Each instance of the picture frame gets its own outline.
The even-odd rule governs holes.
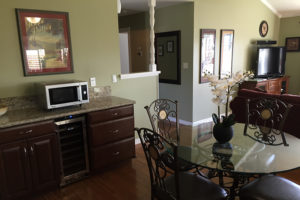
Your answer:
[[[215,53],[216,33],[216,29],[200,29],[200,57],[199,76],[199,83],[207,83],[208,79],[205,77],[205,73],[214,74],[215,64]]]
[[[165,32],[155,33],[155,62],[157,66],[157,70],[161,72],[159,76],[159,82],[161,83],[176,84],[180,85],[181,83],[181,32],[179,31],[171,31],[169,32]],[[164,46],[166,49],[167,53],[164,53],[164,56],[160,56],[161,48],[160,46]],[[172,47],[173,49],[173,53],[168,53],[168,42],[169,44],[169,50],[170,52]]]
[[[73,67],[71,43],[69,21],[69,17],[67,12],[46,11],[40,10],[19,9],[15,9],[16,13],[22,59],[24,76],[29,76],[44,75],[66,73],[73,73]]]
[[[164,46],[163,45],[159,45],[157,50],[158,54],[158,56],[164,56]]]
[[[167,52],[169,53],[173,53],[174,51],[174,41],[167,41]]]
[[[300,37],[288,37],[287,36],[285,45],[286,47],[286,51],[289,52],[296,52],[300,51]]]
[[[230,78],[232,75],[232,70],[233,56],[234,36],[234,30],[232,29],[221,29],[220,38],[220,51],[219,70],[219,78],[221,79],[229,76]]]

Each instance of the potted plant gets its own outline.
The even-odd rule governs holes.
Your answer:
[[[218,114],[212,114],[212,117],[215,124],[213,130],[213,134],[217,141],[222,144],[228,142],[233,136],[233,130],[232,126],[235,123],[234,118],[234,114],[229,114],[229,104],[232,99],[235,92],[235,87],[250,77],[253,77],[253,73],[249,71],[244,73],[241,71],[237,71],[232,77],[228,76],[220,80],[217,75],[206,74],[211,87],[213,88],[212,91],[214,97],[212,100],[218,107]],[[220,109],[221,105],[225,105],[225,114],[221,117]]]

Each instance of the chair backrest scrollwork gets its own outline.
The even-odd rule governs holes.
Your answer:
[[[154,131],[160,134],[167,139],[179,143],[179,130],[178,111],[177,113],[178,106],[178,102],[176,101],[172,101],[168,99],[158,99],[154,101],[148,106],[145,106],[148,116],[150,120],[153,131]]]
[[[286,104],[282,101],[278,99],[274,98],[258,98],[254,99],[246,99],[246,121],[244,130],[244,134],[257,141],[264,144],[273,145],[283,145],[288,146],[284,133],[282,130],[286,119],[290,109],[293,105]],[[277,142],[280,137],[277,136],[281,136],[281,142]]]

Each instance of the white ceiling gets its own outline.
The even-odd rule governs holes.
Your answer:
[[[121,15],[126,15],[135,13],[139,12],[148,11],[149,9],[148,4],[148,0],[121,0],[122,10]],[[168,7],[169,6],[179,4],[185,2],[192,2],[195,0],[157,0],[157,3],[156,8]]]
[[[300,16],[300,0],[261,0],[266,6],[274,12],[277,16],[282,17],[289,17]],[[121,0],[122,8],[122,14],[125,15],[131,14],[144,11],[148,11],[148,0]],[[157,0],[157,3],[156,8],[160,8],[169,6],[182,3],[183,2],[192,2],[195,0]]]
[[[277,16],[282,17],[291,17],[300,16],[300,0],[261,0],[264,4],[272,10]]]

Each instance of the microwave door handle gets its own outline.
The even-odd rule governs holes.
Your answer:
[[[80,84],[77,88],[78,96],[78,101],[81,101],[82,99],[82,95],[81,86]]]

